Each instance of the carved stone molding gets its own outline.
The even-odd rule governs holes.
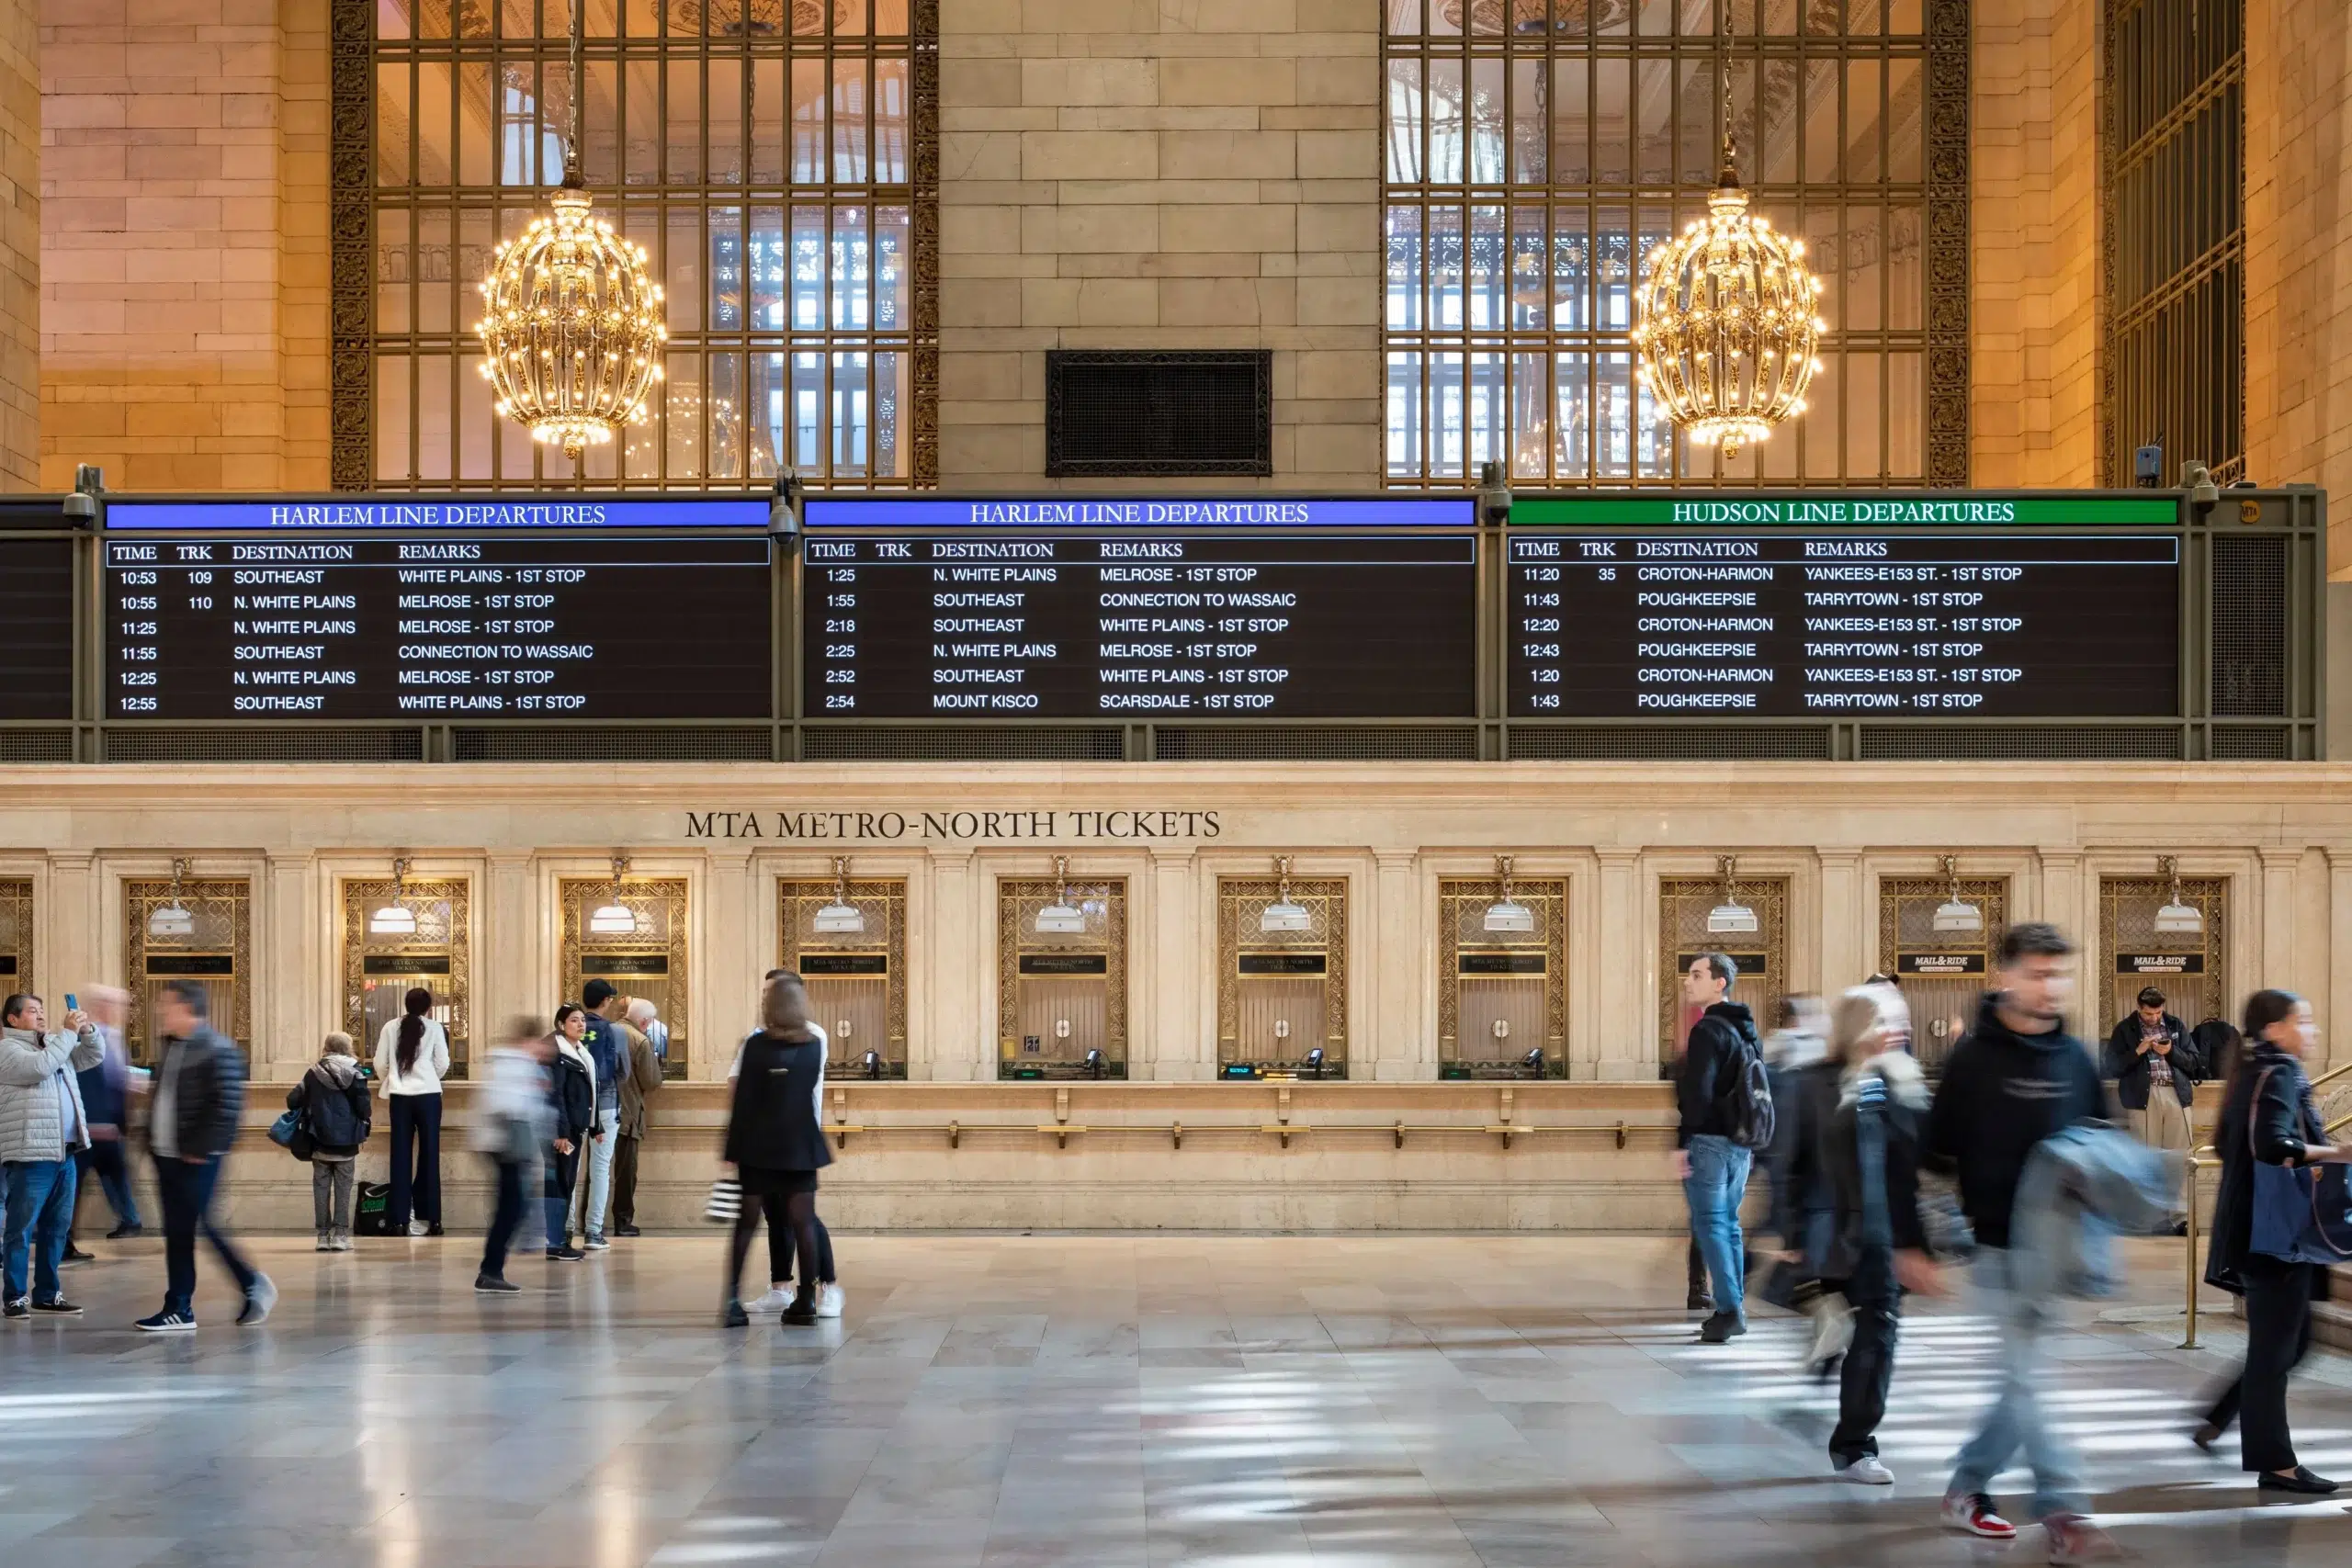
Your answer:
[[[1928,241],[1926,400],[1928,421],[1925,479],[1931,488],[1964,488],[1970,480],[1971,414],[1970,246],[1971,29],[1968,0],[1928,0],[1927,17],[1927,101],[1924,130]]]

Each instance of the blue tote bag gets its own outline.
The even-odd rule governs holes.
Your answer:
[[[2352,1188],[2347,1188],[2345,1166],[2332,1164],[2316,1168],[2279,1167],[2255,1157],[2253,1166],[2252,1221],[2248,1245],[2251,1251],[2288,1261],[2331,1265],[2352,1261]],[[2266,1068],[2249,1102],[2247,1137],[2251,1155],[2255,1132],[2255,1118],[2264,1083],[2275,1068]]]

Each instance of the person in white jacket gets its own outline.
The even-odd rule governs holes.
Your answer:
[[[412,1236],[443,1234],[439,1149],[443,1106],[442,1083],[451,1066],[447,1031],[432,1015],[434,995],[422,986],[406,992],[402,1018],[386,1023],[378,1038],[373,1066],[385,1089],[390,1110],[391,1161],[388,1219],[395,1234],[403,1229]]]
[[[100,1064],[104,1041],[80,1010],[68,1010],[64,1033],[48,1033],[41,998],[15,993],[0,1008],[0,1169],[6,1172],[5,1292],[0,1292],[0,1316],[74,1315],[81,1310],[63,1296],[58,1273],[77,1189],[74,1154],[91,1145],[90,1125],[75,1074]],[[31,1255],[32,1292],[27,1294],[28,1251]]]

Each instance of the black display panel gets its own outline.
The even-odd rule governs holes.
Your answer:
[[[1093,531],[810,535],[803,548],[803,714],[821,717],[1464,717],[1476,712],[1476,539],[1468,534]]]
[[[773,706],[770,543],[764,536],[528,537],[449,535],[401,538],[110,538],[106,541],[107,717],[170,719],[768,718]]]
[[[73,717],[73,544],[68,539],[0,539],[0,719],[68,720]]]
[[[2179,539],[2170,536],[1745,532],[1710,528],[1667,534],[1534,534],[1511,536],[1509,570],[1509,710],[1511,717],[1814,716],[2168,716],[2179,713]]]

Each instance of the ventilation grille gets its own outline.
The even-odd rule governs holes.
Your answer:
[[[73,730],[62,729],[0,729],[0,762],[13,763],[34,762],[71,762],[75,757]]]
[[[1860,734],[1860,756],[1866,760],[1938,760],[2005,759],[2026,760],[2113,759],[2177,760],[2182,755],[2182,730],[2177,726],[2086,728],[2053,726],[2021,726],[2000,728],[1959,728],[1894,727],[1865,728]]]
[[[1688,728],[1574,726],[1533,728],[1513,726],[1508,733],[1509,753],[1516,760],[1704,760],[1708,759],[1826,760],[1832,755],[1830,729],[1817,726],[1760,727],[1701,725]]]
[[[1272,354],[1266,350],[1196,352],[1110,351],[1048,351],[1047,358],[1046,473],[1049,476],[1139,477],[1271,476]]]
[[[2290,731],[2287,727],[2252,726],[2215,727],[2211,732],[2211,755],[2217,760],[2260,761],[2288,761],[2293,756]]]
[[[105,759],[111,762],[346,761],[351,762],[418,761],[424,759],[424,731],[416,728],[372,728],[260,729],[164,728],[106,729],[103,741]]]
[[[771,732],[766,727],[650,728],[582,727],[542,729],[507,728],[458,728],[452,733],[452,756],[459,761],[770,761],[774,757]]]
[[[2281,535],[2222,536],[2212,538],[2211,626],[2212,629],[2211,713],[2218,716],[2267,716],[2286,714],[2288,540]]]
[[[1476,761],[1479,751],[1476,727],[1159,727],[1155,733],[1155,758],[1163,761],[1342,761],[1362,760]]]
[[[1125,756],[1124,733],[1117,728],[1028,726],[996,728],[956,726],[910,727],[805,728],[801,733],[801,756],[808,761],[1016,761],[1037,760],[1118,761]]]

